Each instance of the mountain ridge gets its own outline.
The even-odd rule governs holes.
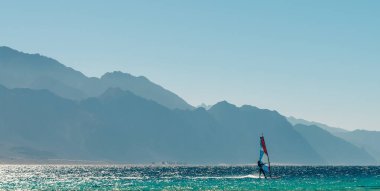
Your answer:
[[[90,97],[97,97],[110,87],[119,87],[125,90],[131,91],[142,97],[153,100],[171,109],[193,109],[194,107],[190,105],[184,100],[172,92],[152,82],[145,77],[141,76],[137,77],[127,73],[117,72],[106,73],[100,78],[86,76],[82,73],[60,63],[56,60],[39,54],[30,54],[15,50],[4,46],[0,48],[0,84],[10,88],[20,88],[43,89],[47,89],[60,96],[75,100],[81,100]]]
[[[316,164],[323,164],[323,160],[314,160],[317,158],[312,148],[303,146],[308,144],[302,137],[297,136],[285,119],[279,122],[287,127],[283,128],[265,118],[280,117],[279,114],[257,109],[259,116],[252,118],[255,114],[250,110],[238,108],[228,102],[217,104],[211,112],[204,109],[188,110],[171,110],[153,101],[137,96],[131,92],[122,90],[118,88],[111,88],[98,97],[94,97],[79,101],[62,98],[46,90],[18,89],[10,89],[0,86],[0,131],[2,139],[0,139],[0,157],[7,157],[42,160],[54,159],[67,160],[113,161],[115,162],[148,164],[152,162],[169,161],[176,161],[188,164],[250,164],[253,159],[258,157],[257,135],[262,127],[268,126],[264,132],[269,141],[268,148],[273,150],[272,158],[274,162]],[[233,108],[222,109],[221,113],[245,114],[241,123],[232,118],[230,119],[215,118],[215,114],[222,104],[228,105]],[[277,152],[292,149],[281,142],[288,142],[301,150],[295,149],[292,154],[285,152]],[[282,139],[277,139],[276,130],[290,133],[282,133]],[[223,124],[226,119],[231,125]],[[295,152],[298,157],[294,157]]]
[[[239,107],[226,101],[222,101],[205,108],[194,108],[177,95],[152,82],[144,76],[136,77],[130,74],[118,71],[106,73],[99,78],[89,78],[80,72],[65,66],[54,59],[36,54],[28,54],[5,47],[0,48],[0,158],[19,158],[40,160],[57,159],[145,163],[164,161],[176,161],[193,164],[246,164],[258,157],[258,137],[264,133],[273,162],[284,164],[367,164],[372,164],[372,160],[364,161],[358,158],[358,163],[340,158],[340,154],[349,158],[356,158],[346,149],[350,147],[356,155],[365,155],[368,150],[378,159],[377,150],[373,147],[373,143],[358,142],[358,133],[330,127],[320,123],[285,117],[276,111],[245,105]],[[318,142],[325,138],[347,150],[340,151],[338,146],[334,161],[329,158],[329,152],[324,152]],[[295,125],[298,123],[312,124],[317,126]],[[317,139],[309,135],[319,134]],[[359,149],[363,146],[367,151]]]
[[[322,123],[311,121],[306,120],[302,119],[299,119],[292,116],[289,117],[287,117],[287,120],[293,125],[301,124],[305,125],[310,126],[314,125],[326,130],[327,131],[334,134],[334,133],[347,132],[349,131],[341,128],[336,127],[332,127]]]
[[[370,164],[373,165],[377,164],[376,158],[374,158],[362,148],[357,147],[345,140],[335,136],[329,132],[315,125],[311,125],[309,126],[301,124],[294,125],[294,127],[312,146],[320,155],[329,157],[325,157],[329,165],[337,164],[340,165],[366,165]]]

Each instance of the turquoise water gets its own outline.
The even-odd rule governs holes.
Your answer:
[[[332,167],[284,166],[276,166],[272,167],[274,175],[280,177],[276,179],[258,179],[257,170],[254,166],[199,166],[195,167],[181,166],[174,167],[140,166],[109,166],[89,165],[85,166],[67,165],[0,165],[0,190],[373,190],[380,190],[380,167],[350,167],[344,166]]]

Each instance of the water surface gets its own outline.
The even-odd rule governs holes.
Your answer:
[[[346,166],[331,167],[321,166],[317,167],[303,166],[276,166],[272,167],[274,176],[280,177],[276,179],[259,179],[256,167],[252,166],[196,166],[192,167],[186,166],[136,166],[66,165],[0,165],[0,190],[117,190],[380,190],[380,167],[368,166],[370,167]]]

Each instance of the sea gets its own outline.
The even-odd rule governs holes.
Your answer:
[[[265,179],[259,177],[257,167],[253,166],[160,166],[154,165],[150,166],[126,165],[0,165],[0,190],[380,190],[380,166],[272,166],[272,178]]]

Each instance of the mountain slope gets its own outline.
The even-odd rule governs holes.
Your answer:
[[[98,120],[97,125],[87,137],[87,147],[94,156],[103,160],[112,160],[121,162],[126,161],[133,163],[146,163],[162,161],[179,161],[187,163],[203,164],[212,163],[224,160],[213,155],[213,151],[217,145],[206,144],[207,140],[202,137],[209,137],[207,127],[204,129],[192,129],[190,125],[184,122],[174,111],[154,102],[137,96],[130,92],[124,91],[118,88],[113,88],[108,90],[98,98],[91,98],[81,102],[81,107],[87,111],[92,113],[94,118]]]
[[[312,126],[317,126],[327,131],[333,135],[342,139],[360,148],[362,148],[366,150],[378,163],[380,162],[380,148],[377,146],[380,145],[380,132],[374,131],[359,130],[351,131],[346,130],[341,128],[331,127],[327,125],[321,123],[308,121],[307,120],[299,119],[292,117],[288,117],[287,119],[292,125],[303,124],[301,125]]]
[[[70,68],[66,67],[53,59],[36,54],[26,54],[7,47],[0,47],[0,84],[10,88],[20,88],[43,89],[47,89],[63,97],[71,99],[82,99],[87,95],[80,89],[87,79],[83,74]]]
[[[7,47],[0,47],[0,84],[10,88],[19,88],[46,89],[62,97],[75,100],[81,100],[90,97],[95,97],[100,95],[107,89],[111,87],[118,87],[124,90],[128,90],[144,98],[153,100],[171,109],[192,109],[193,107],[185,102],[184,100],[173,93],[150,81],[144,77],[136,77],[129,74],[119,72],[109,73],[105,74],[102,78],[89,78],[81,73],[63,65],[56,60],[37,54],[28,54],[17,51]]]
[[[342,165],[361,165],[376,164],[376,160],[371,156],[364,150],[359,148],[344,140],[337,137],[322,129],[317,126],[309,126],[298,124],[293,127],[311,144],[311,146],[331,165],[335,164]]]
[[[215,148],[203,152],[204,148],[193,147],[192,141],[199,139],[193,134],[201,134],[192,130],[176,117],[173,111],[161,105],[116,88],[109,89],[98,98],[90,98],[79,102],[62,98],[45,90],[15,89],[10,89],[0,86],[0,157],[11,161],[19,159],[43,161],[50,159],[81,160],[98,161],[96,160],[130,163],[148,163],[156,161],[180,161],[203,164],[209,160],[213,163],[211,156],[215,158],[210,151]]]
[[[294,127],[279,113],[250,106],[237,107],[226,102],[217,103],[209,109],[200,108],[194,109],[178,96],[143,77],[137,77],[119,72],[108,73],[100,78],[89,78],[79,72],[67,67],[52,59],[36,54],[32,55],[16,51],[6,47],[0,47],[0,85],[0,99],[0,158],[9,160],[26,159],[45,160],[49,159],[94,160],[135,163],[146,163],[162,161],[177,161],[194,164],[246,164],[253,163],[258,157],[258,137],[264,132],[272,161],[277,163],[298,164],[373,164],[372,158],[364,151],[316,127],[304,128],[301,124]],[[336,133],[341,133],[341,137],[367,149],[377,156],[377,135],[364,142],[358,140],[369,134],[354,133],[324,127]],[[331,156],[320,146],[329,142],[337,152]]]
[[[325,164],[324,160],[319,156],[303,137],[296,132],[283,116],[274,111],[264,110],[249,106],[243,106],[239,108],[226,102],[221,102],[211,107],[208,111],[218,122],[222,128],[226,131],[225,134],[231,135],[223,140],[226,144],[227,148],[231,147],[231,156],[242,160],[248,158],[258,158],[255,152],[254,154],[248,151],[259,147],[259,136],[263,133],[266,139],[272,162],[298,164]],[[239,144],[235,143],[239,140]]]
[[[151,82],[146,78],[142,76],[138,77],[135,77],[129,74],[120,72],[114,72],[110,73],[105,73],[100,79],[101,83],[106,87],[116,87],[133,92],[135,94],[143,97],[147,99],[152,100],[165,106],[169,108],[188,109],[192,109],[192,107],[188,104],[181,98],[175,94],[171,92],[166,90],[160,86]]]
[[[299,119],[292,117],[287,117],[287,120],[293,125],[301,124],[304,125],[310,126],[314,125],[319,127],[333,134],[336,133],[344,132],[348,132],[347,130],[340,128],[335,127],[331,127],[327,125],[320,123],[312,121],[308,121],[303,119]]]
[[[147,163],[165,161],[177,161],[192,164],[252,164],[258,157],[259,150],[258,143],[258,136],[261,131],[265,133],[272,158],[276,162],[282,163],[313,164],[323,162],[301,137],[291,128],[284,118],[274,112],[251,108],[247,106],[241,108],[233,107],[224,108],[223,103],[216,104],[209,112],[201,108],[194,110],[171,110],[159,104],[118,88],[110,88],[100,96],[83,100],[79,102],[62,98],[45,90],[15,89],[10,89],[0,86],[0,158],[11,160],[21,159],[42,161],[52,159],[107,161],[127,163]],[[242,114],[242,118],[236,117],[226,120],[227,124],[222,124],[221,116],[225,114],[238,116]]]
[[[0,155],[3,158],[45,159],[50,158],[68,158],[73,159],[84,158],[82,154],[84,150],[81,150],[81,136],[86,133],[81,131],[87,127],[91,127],[91,119],[89,115],[78,108],[76,102],[59,97],[45,90],[16,89],[10,90],[0,85],[0,146],[2,151]]]
[[[380,164],[380,132],[378,131],[354,130],[356,131],[336,133],[334,135],[352,143],[358,147],[364,149],[368,152],[377,160],[378,164]]]

